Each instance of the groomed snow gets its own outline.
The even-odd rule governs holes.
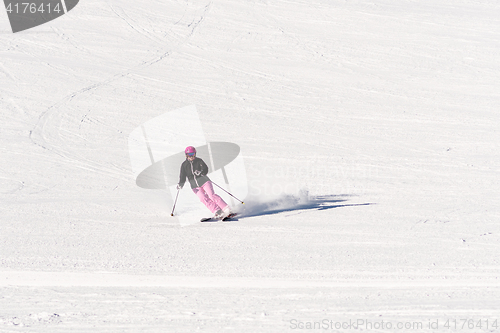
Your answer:
[[[160,1],[85,1],[62,17],[28,31],[12,34],[6,12],[0,12],[0,332],[362,332],[500,332],[500,80],[500,2],[487,0],[421,1],[268,0]],[[129,133],[151,119],[190,105],[196,105],[207,142],[227,141],[240,145],[250,189],[237,221],[182,224],[177,216],[171,217],[171,194],[166,190],[147,190],[136,186],[128,148]],[[180,192],[179,201],[194,196],[187,187]],[[178,132],[191,133],[188,126]]]

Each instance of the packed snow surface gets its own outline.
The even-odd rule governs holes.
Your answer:
[[[85,0],[61,18],[24,32],[12,34],[6,12],[0,10],[0,332],[294,332],[299,331],[368,332],[499,332],[500,324],[500,2],[491,0],[416,1],[406,0],[319,0],[107,1]],[[232,142],[240,146],[249,189],[244,204],[232,203],[241,214],[231,222],[199,223],[197,214],[189,224],[180,223],[180,210],[173,217],[171,192],[137,187],[129,152],[129,134],[151,119],[195,104],[207,142]],[[187,187],[179,192],[179,203],[191,201],[194,195]],[[177,135],[197,136],[192,126],[181,126]]]

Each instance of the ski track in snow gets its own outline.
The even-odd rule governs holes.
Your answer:
[[[62,100],[48,108],[41,116],[34,129],[30,131],[30,138],[35,144],[58,154],[64,158],[64,162],[73,165],[78,165],[82,168],[106,174],[124,179],[128,179],[128,168],[117,168],[113,165],[98,163],[85,158],[69,144],[73,142],[89,141],[85,138],[91,133],[82,132],[82,123],[90,122],[100,127],[113,127],[109,124],[94,120],[86,114],[75,116],[73,110],[68,113],[67,108],[72,109],[71,104],[75,101],[95,94],[100,89],[133,74],[162,60],[183,44],[188,41],[209,11],[211,4],[210,2],[204,9],[200,19],[194,18],[192,22],[187,25],[188,31],[187,35],[182,37],[181,42],[175,42],[176,46],[172,47],[172,41],[164,38],[159,38],[135,22],[121,9],[117,9],[109,4],[113,13],[128,24],[133,30],[161,45],[169,45],[168,50],[160,51],[161,55],[151,59],[141,60],[140,64],[115,74],[105,80],[71,93]],[[92,141],[90,141],[90,149],[98,149]]]
[[[125,0],[107,3],[92,0],[79,3],[68,15],[24,33],[0,33],[0,121],[0,332],[140,332],[295,332],[294,322],[369,320],[373,322],[422,323],[424,331],[468,331],[442,327],[447,320],[499,321],[500,273],[500,219],[499,90],[499,4],[494,1],[330,1],[151,1],[147,4]],[[127,142],[131,130],[167,111],[195,103],[208,141],[237,142],[244,157],[250,192],[235,221],[182,226],[171,216],[165,192],[139,189],[132,178]],[[329,329],[335,332],[409,332],[405,329]],[[426,325],[439,319],[440,330],[425,329]],[[494,332],[498,329],[484,326],[473,328],[478,332]],[[8,21],[1,22],[0,29],[9,32]]]

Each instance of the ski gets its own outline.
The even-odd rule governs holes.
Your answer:
[[[227,221],[233,219],[236,215],[237,217],[237,213],[232,213],[222,219],[222,221]]]
[[[208,222],[223,221],[227,221],[233,219],[236,215],[237,217],[237,213],[232,213],[227,216],[221,219],[214,217],[207,217],[200,219],[200,222]]]

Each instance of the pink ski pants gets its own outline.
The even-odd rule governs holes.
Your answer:
[[[214,193],[212,182],[208,181],[200,187],[192,189],[193,191],[198,197],[203,204],[213,213],[217,212],[220,209],[225,209],[228,205],[221,197]]]

